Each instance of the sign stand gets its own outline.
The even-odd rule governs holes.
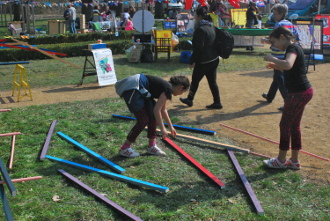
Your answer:
[[[99,86],[104,86],[113,84],[117,82],[114,65],[113,59],[112,52],[109,48],[103,48],[101,49],[94,49],[90,50],[90,49],[86,50],[86,54],[85,59],[84,68],[81,81],[78,85],[79,86],[83,84],[83,80],[86,76],[90,76],[97,75],[98,79]],[[93,55],[93,60],[92,62],[90,56]],[[87,67],[88,65],[89,63],[89,67]]]

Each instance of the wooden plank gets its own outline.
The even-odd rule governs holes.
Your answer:
[[[92,194],[97,198],[104,202],[105,203],[109,206],[112,207],[132,220],[138,221],[142,221],[142,219],[138,217],[131,213],[112,201],[107,198],[81,181],[65,171],[60,169],[61,170],[58,170],[60,173],[71,181],[78,185],[80,187]]]
[[[41,153],[39,157],[40,162],[41,161],[45,160],[45,157],[49,148],[50,143],[52,135],[56,125],[57,121],[55,120],[53,120],[50,126],[50,128],[47,134],[46,139],[43,146]]]
[[[197,161],[182,149],[171,140],[169,138],[165,138],[164,141],[165,141],[174,148],[188,160],[193,164],[207,176],[213,180],[216,184],[220,186],[220,189],[223,189],[225,186],[225,184],[214,175]]]
[[[220,125],[229,129],[243,133],[254,137],[259,138],[266,141],[279,145],[279,142],[274,141],[267,138],[262,137],[251,133],[243,130],[231,127],[224,124],[220,123]],[[300,152],[307,155],[320,159],[326,161],[330,161],[329,159],[321,156],[319,156],[315,154],[302,150],[298,151]]]
[[[238,151],[248,153],[250,152],[250,150],[243,148],[232,145],[219,142],[212,141],[196,137],[187,135],[179,134],[177,132],[176,136],[178,137],[187,139],[195,141],[206,144],[209,144],[225,148],[226,149],[227,149]],[[159,130],[156,131],[159,132]]]
[[[18,45],[22,45],[19,43],[8,43],[4,44],[0,44],[0,46],[11,48],[13,48],[25,50],[31,51],[35,51],[37,50],[28,47],[24,47],[16,46],[14,44]],[[55,55],[66,56],[66,54],[60,53],[57,52],[44,49],[39,49],[42,50],[50,54]],[[3,64],[5,64],[4,62]]]
[[[16,135],[13,135],[12,138],[12,142],[10,155],[9,164],[9,169],[12,169],[13,163],[14,154],[15,146]]]
[[[135,185],[141,186],[152,189],[160,191],[165,193],[169,191],[169,188],[165,187],[155,184],[144,181],[139,180],[129,177],[114,173],[84,165],[58,158],[47,155],[46,154],[46,158],[52,161],[53,161],[65,164],[76,168],[85,170],[87,171],[96,172],[102,175],[115,179],[126,182],[131,183]]]
[[[108,166],[117,172],[121,173],[121,174],[125,172],[126,170],[112,162],[105,158],[81,144],[68,136],[61,132],[57,132],[58,137],[59,136],[68,142],[74,145],[91,156]]]
[[[233,151],[229,150],[227,150],[228,153],[236,169],[236,170],[240,177],[242,181],[244,186],[248,193],[251,200],[259,215],[263,215],[264,214],[264,210],[262,209],[261,205],[254,192],[252,188],[238,162],[237,159],[234,154]]]
[[[4,165],[2,160],[0,158],[0,171],[3,177],[5,182],[8,187],[9,191],[10,191],[12,196],[16,196],[17,192],[15,186],[14,186],[8,173],[5,166]]]
[[[3,185],[0,185],[0,195],[2,202],[4,210],[5,216],[7,221],[13,221],[13,218],[12,213],[10,209],[9,203],[6,195],[4,189]]]
[[[33,177],[22,178],[14,179],[10,180],[14,183],[19,182],[23,182],[28,181],[41,179],[43,177],[41,176],[37,176]],[[0,181],[0,184],[4,184],[7,182],[3,181]]]
[[[79,69],[81,68],[83,68],[77,65],[64,60],[52,54],[46,52],[38,48],[32,46],[24,42],[19,41],[13,38],[11,38],[12,40],[22,44],[23,45],[25,45],[32,49],[33,49],[45,55],[55,59],[62,62],[70,65],[74,67]]]
[[[183,126],[173,124],[172,126],[177,129],[182,129],[180,130],[195,132],[203,134],[214,135],[217,133],[214,131],[207,130],[203,129],[195,128]],[[136,118],[126,116],[118,115],[114,114],[113,117],[123,119],[136,120]],[[165,123],[163,124],[167,126],[167,124]]]
[[[0,134],[0,137],[9,136],[19,135],[23,133],[19,132],[12,132],[10,133]]]

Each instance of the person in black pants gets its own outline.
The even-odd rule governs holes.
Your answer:
[[[190,68],[193,69],[192,80],[190,90],[187,98],[180,98],[180,101],[190,107],[193,106],[193,100],[198,88],[200,82],[204,76],[206,76],[211,92],[213,96],[213,103],[205,108],[221,109],[223,107],[220,100],[220,92],[216,80],[217,73],[217,69],[219,62],[219,57],[215,48],[213,45],[216,36],[215,29],[212,22],[212,18],[208,15],[209,11],[208,5],[202,6],[201,4],[197,9],[195,15],[195,28],[192,41],[193,45],[193,51],[192,55],[190,59]]]

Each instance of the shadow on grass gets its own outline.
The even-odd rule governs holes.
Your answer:
[[[242,76],[256,77],[263,78],[273,78],[273,72],[274,74],[273,70],[269,70],[265,71],[255,71],[247,73],[245,73],[239,74]]]
[[[79,86],[81,87],[75,86],[70,87],[64,86],[66,87],[55,88],[57,89],[46,90],[42,92],[47,93],[54,93],[69,92],[80,91],[91,90],[95,90],[103,88],[104,87],[99,86],[95,86],[87,87]]]
[[[196,124],[197,121],[199,123],[197,124],[202,124],[206,122],[208,123],[225,121],[234,119],[241,118],[248,116],[267,115],[279,114],[282,112],[274,112],[256,113],[252,113],[255,111],[269,103],[260,100],[258,104],[246,108],[242,110],[237,112],[227,113],[222,113],[220,112],[215,114],[209,115],[199,115],[197,116],[195,121],[188,122],[184,122],[184,123],[191,124]],[[176,111],[188,112],[207,111],[207,109],[206,108],[200,109],[188,109],[188,107],[183,105],[176,105],[175,107],[168,111],[171,116],[171,112],[178,112]],[[182,107],[186,107],[187,108],[182,108]]]

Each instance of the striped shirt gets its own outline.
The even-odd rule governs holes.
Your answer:
[[[297,27],[293,25],[290,21],[286,20],[282,20],[277,22],[276,21],[274,28],[275,29],[281,26],[282,26],[289,29],[294,35],[295,36],[297,41],[301,40],[300,39],[298,32]],[[272,55],[275,57],[283,60],[284,58],[285,51],[281,51],[278,49],[272,46],[271,45]]]

